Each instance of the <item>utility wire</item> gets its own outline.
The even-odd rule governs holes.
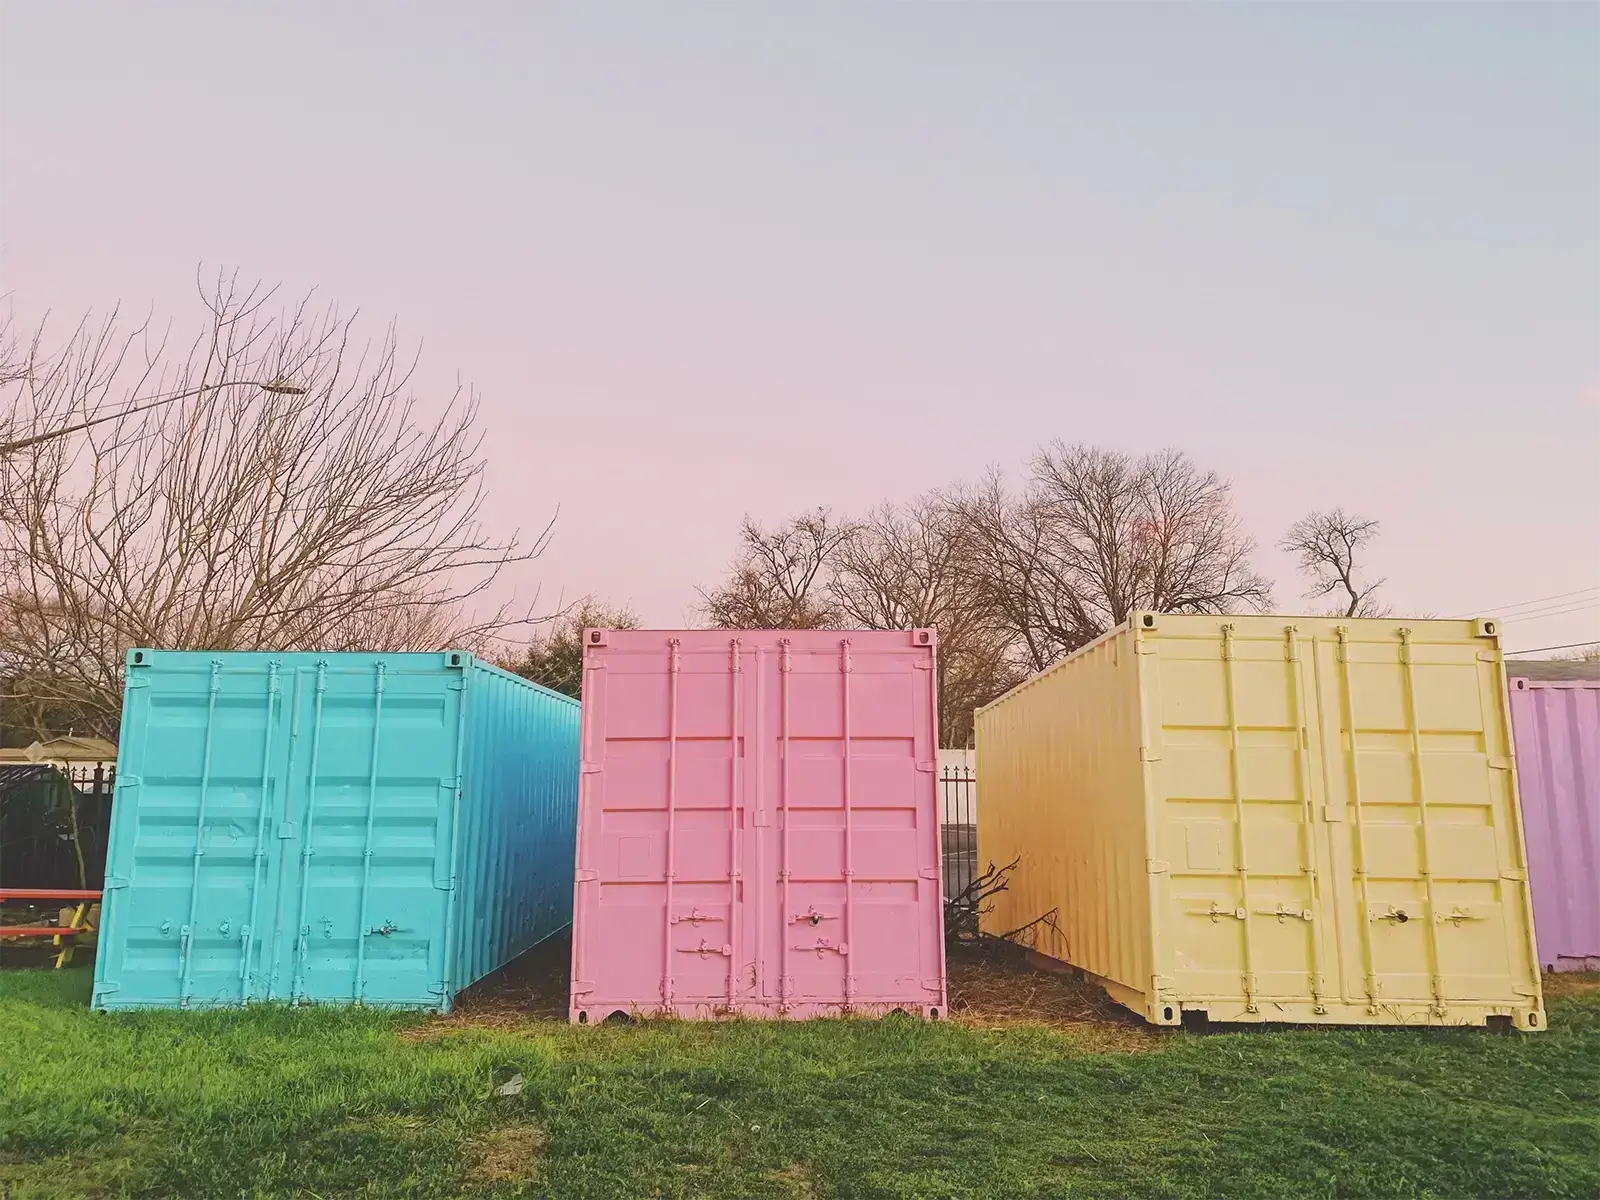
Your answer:
[[[1588,647],[1593,646],[1600,646],[1600,640],[1526,649],[1512,652],[1506,652],[1505,657],[1516,657],[1525,655],[1550,651]]]
[[[1539,620],[1600,607],[1600,597],[1589,601],[1563,605],[1557,605],[1501,617],[1508,623]]]
[[[1575,590],[1570,592],[1532,599],[1502,606],[1483,606],[1469,613],[1460,614],[1460,620],[1486,613],[1492,613],[1508,619],[1516,610],[1529,608],[1545,604],[1552,601],[1563,600],[1593,592],[1600,591],[1600,584]]]

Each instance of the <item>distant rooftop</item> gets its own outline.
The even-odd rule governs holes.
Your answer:
[[[75,735],[67,735],[36,742],[25,748],[0,749],[0,762],[16,763],[21,762],[114,762],[117,757],[116,745],[102,739]]]
[[[1545,659],[1508,659],[1504,660],[1507,676],[1513,678],[1519,677],[1539,681],[1571,681],[1600,680],[1600,661],[1549,660]]]

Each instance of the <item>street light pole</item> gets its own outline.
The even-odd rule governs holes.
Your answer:
[[[253,386],[271,394],[288,395],[304,395],[307,389],[282,379],[266,381],[229,381],[206,385],[183,392],[142,402],[137,402],[115,413],[104,415],[76,424],[13,441],[0,442],[0,455],[6,455],[43,442],[84,430],[101,424],[123,419],[135,413],[158,407],[222,387]]]

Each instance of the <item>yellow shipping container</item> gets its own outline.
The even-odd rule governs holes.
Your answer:
[[[985,861],[1019,864],[982,925],[1002,934],[1030,924],[1035,948],[1091,974],[1114,998],[1156,1024],[1177,1024],[1186,1011],[1220,1021],[1409,1025],[1478,1025],[1499,1017],[1526,1031],[1545,1027],[1497,621],[1296,618],[1138,613],[1126,624],[977,712],[978,842]]]

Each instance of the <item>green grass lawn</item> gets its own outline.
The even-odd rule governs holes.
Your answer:
[[[360,1011],[259,1009],[242,1012],[99,1015],[86,1011],[90,970],[0,972],[0,1196],[544,1196],[557,1197],[1594,1196],[1600,1193],[1600,987],[1568,983],[1549,1001],[1550,1031],[1528,1036],[1469,1031],[1317,1030],[1095,1037],[1092,1030],[854,1021],[572,1027],[538,1019],[489,1025]],[[492,1084],[514,1069],[527,1080],[520,1096],[494,1097]]]

